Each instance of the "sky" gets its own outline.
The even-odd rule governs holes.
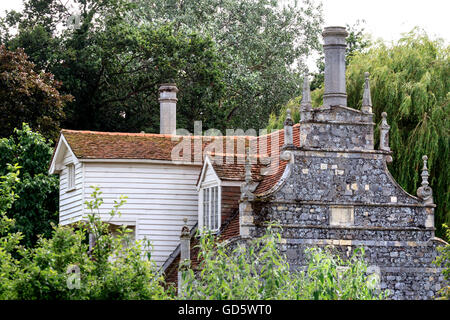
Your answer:
[[[380,38],[386,41],[395,41],[399,39],[402,33],[409,32],[416,26],[422,27],[431,37],[437,36],[444,39],[447,43],[450,42],[450,21],[449,17],[450,9],[450,0],[338,0],[323,0],[323,9],[325,26],[353,24],[358,20],[365,20],[366,31],[370,33],[375,39]]]
[[[371,34],[374,40],[381,38],[388,43],[400,39],[402,33],[409,32],[416,26],[423,28],[429,36],[443,38],[447,44],[450,43],[450,20],[449,16],[450,8],[450,0],[322,0],[323,6],[324,22],[324,26],[339,26],[352,25],[358,20],[365,20],[364,26],[366,31]],[[22,6],[22,0],[0,0],[0,15],[3,16],[4,10],[20,10]],[[315,57],[310,57],[308,64],[314,68],[315,61]],[[278,0],[281,2],[293,2],[296,0]],[[313,0],[312,1],[318,2],[321,0]]]

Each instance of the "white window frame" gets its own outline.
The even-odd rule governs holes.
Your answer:
[[[221,224],[221,186],[218,184],[213,184],[209,185],[202,185],[199,191],[199,225],[200,229],[211,231],[212,233],[216,233],[220,230]],[[205,204],[208,208],[207,217],[205,214]],[[211,224],[215,222],[215,228],[212,228]],[[216,198],[216,204],[214,207],[214,198]],[[205,195],[207,195],[209,199],[205,199]],[[214,215],[217,220],[214,222]],[[205,223],[205,218],[207,218],[206,226]]]
[[[76,174],[75,165],[72,163],[68,164],[67,165],[67,191],[72,191],[76,189],[76,182],[75,184]]]

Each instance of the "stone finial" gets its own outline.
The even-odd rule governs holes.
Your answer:
[[[425,203],[426,204],[433,204],[432,190],[429,184],[428,180],[429,174],[427,166],[427,162],[428,158],[425,154],[422,158],[423,162],[423,166],[421,175],[422,179],[421,187],[418,188],[417,193],[418,197],[422,199]]]
[[[293,146],[293,127],[294,123],[291,116],[291,110],[289,109],[286,110],[287,114],[286,119],[284,123],[284,148]]]
[[[254,196],[253,193],[256,188],[258,184],[259,183],[253,181],[251,172],[252,166],[250,159],[250,152],[248,146],[246,149],[246,156],[244,168],[245,168],[245,180],[241,185],[240,190],[241,188],[241,200],[245,201],[252,200]]]
[[[247,184],[251,182],[252,180],[251,169],[250,152],[248,146],[246,149],[245,167],[245,181]]]
[[[306,121],[311,120],[312,102],[311,96],[310,87],[308,76],[308,70],[306,70],[303,83],[302,99],[300,107],[300,121]]]
[[[372,102],[371,97],[370,82],[369,77],[370,75],[367,71],[365,74],[365,80],[364,91],[363,96],[362,107],[361,111],[365,113],[372,113]]]
[[[302,95],[302,100],[301,104],[302,106],[311,107],[312,103],[310,88],[310,85],[308,76],[309,74],[308,70],[306,70],[304,77]]]
[[[384,112],[380,115],[382,116],[382,120],[380,128],[380,150],[386,151],[390,151],[389,142],[389,133],[390,127],[387,122],[387,114],[388,113]]]
[[[181,236],[180,236],[181,238],[185,237],[189,237],[190,239],[190,233],[189,228],[187,224],[188,220],[187,218],[183,218],[184,225],[183,226],[181,230]]]
[[[178,294],[180,297],[183,293],[184,289],[182,286],[182,272],[186,271],[190,264],[190,243],[191,237],[189,227],[187,223],[189,219],[185,218],[183,220],[183,225],[181,230],[180,241],[180,261],[178,273],[177,277],[178,279]]]

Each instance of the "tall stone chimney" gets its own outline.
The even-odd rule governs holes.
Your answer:
[[[160,134],[176,134],[176,111],[177,95],[178,89],[174,83],[166,83],[160,85],[159,90],[160,113]]]
[[[331,26],[333,27],[326,27],[322,33],[324,40],[325,68],[325,78],[323,102],[324,106],[329,106],[336,105],[347,106],[346,83],[345,74],[346,68],[345,63],[346,45],[346,38],[348,34],[345,27]]]

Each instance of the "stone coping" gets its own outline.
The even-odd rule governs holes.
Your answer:
[[[305,205],[330,206],[337,206],[348,207],[352,206],[365,207],[407,207],[430,208],[434,208],[437,206],[434,204],[409,204],[403,203],[405,204],[399,203],[368,203],[348,202],[344,203],[330,202],[319,201],[291,200],[284,200],[256,198],[252,201],[257,202],[269,202],[275,204],[282,204]]]

